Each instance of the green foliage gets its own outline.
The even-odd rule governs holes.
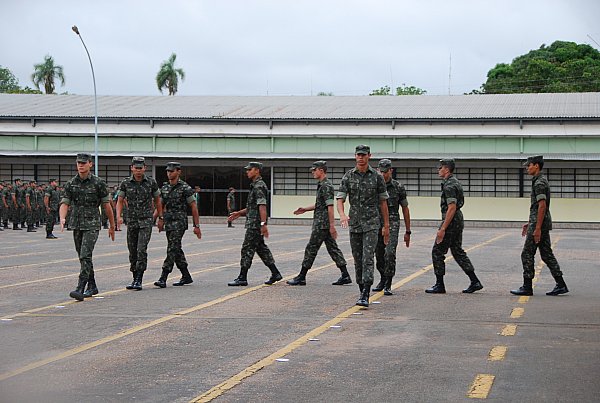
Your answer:
[[[31,79],[35,87],[39,90],[42,83],[46,94],[53,94],[55,87],[55,81],[57,77],[61,82],[61,86],[64,86],[65,82],[63,67],[59,65],[55,65],[54,59],[50,55],[46,55],[42,63],[34,65],[34,72],[31,76]]]
[[[423,95],[427,93],[427,91],[417,87],[413,86],[407,86],[403,83],[401,86],[396,88],[395,95],[399,96],[406,95]],[[368,95],[372,96],[387,95],[391,95],[391,88],[387,85],[373,91]]]
[[[180,68],[176,69],[174,65],[176,58],[176,54],[172,53],[168,60],[164,61],[161,65],[156,77],[156,81],[158,89],[162,94],[163,88],[167,88],[169,91],[169,95],[175,95],[178,90],[178,77],[180,77],[182,81],[185,79],[185,75],[184,71]]]
[[[333,92],[326,92],[320,91],[322,92],[317,93],[317,96],[334,96]]]
[[[11,93],[14,91],[19,89],[18,83],[17,79],[11,71],[7,68],[0,66],[0,93]]]
[[[595,92],[600,91],[600,52],[588,45],[571,42],[557,41],[547,47],[543,44],[539,49],[531,51],[514,59],[511,64],[500,63],[488,72],[486,82],[482,86],[480,91],[475,90],[471,93],[486,93],[490,94],[509,93],[539,93],[562,92]]]

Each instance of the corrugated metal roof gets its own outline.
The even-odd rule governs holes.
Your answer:
[[[438,96],[215,96],[98,96],[98,113],[100,118],[121,119],[196,119],[237,120],[384,120],[486,119],[600,119],[600,93],[567,93],[545,94],[517,94]],[[63,95],[0,94],[0,118],[94,118],[94,96]]]

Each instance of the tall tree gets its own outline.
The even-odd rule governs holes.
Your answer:
[[[18,83],[17,79],[11,71],[7,68],[0,66],[0,93],[10,93],[14,92],[19,89]]]
[[[156,77],[156,81],[158,88],[161,93],[163,92],[163,88],[167,88],[169,92],[169,95],[175,95],[178,90],[178,77],[180,77],[182,81],[185,79],[185,74],[182,68],[175,68],[174,64],[176,59],[176,54],[172,53],[168,60],[164,61],[161,65]]]
[[[543,45],[538,49],[517,57],[509,64],[502,63],[498,64],[487,73],[487,80],[481,87],[480,91],[473,90],[473,93],[486,93],[490,94],[507,93],[537,93],[560,92],[595,92],[600,91],[600,52],[589,45],[562,41],[556,41],[547,47]]]
[[[50,55],[46,55],[43,63],[34,65],[34,72],[31,76],[31,79],[36,88],[39,90],[41,84],[43,84],[46,94],[53,94],[55,87],[55,80],[58,78],[61,82],[61,86],[64,86],[65,82],[65,78],[62,65],[55,65],[54,59]]]

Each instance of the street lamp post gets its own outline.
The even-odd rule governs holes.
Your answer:
[[[83,45],[88,57],[90,64],[92,74],[94,91],[94,146],[94,171],[96,176],[98,176],[98,129],[97,131],[98,122],[97,101],[96,84],[94,70],[91,58],[89,52],[77,27],[78,26],[73,25],[72,29],[79,37]]]

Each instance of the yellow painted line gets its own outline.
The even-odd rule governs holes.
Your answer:
[[[530,297],[531,296],[520,296],[518,300],[518,303],[523,304],[527,303],[529,301]]]
[[[524,312],[524,308],[518,307],[512,309],[510,316],[512,318],[519,318],[523,316]]]
[[[334,318],[305,334],[291,343],[243,370],[237,374],[191,400],[189,402],[209,402],[241,383],[245,379],[253,375],[262,369],[274,363],[277,359],[281,358],[307,343],[309,339],[314,338],[330,328],[330,326],[336,325],[356,312],[362,309],[363,307],[353,306]],[[396,289],[429,271],[434,266],[431,264],[420,269],[393,285],[391,289]],[[504,234],[485,241],[466,250],[469,251],[481,247],[501,238],[509,234]],[[377,292],[370,297],[371,302],[377,300],[383,296],[383,292]]]
[[[467,397],[471,398],[486,399],[488,396],[494,381],[495,377],[494,375],[486,374],[478,374],[472,384],[467,395]]]
[[[488,355],[488,361],[500,361],[504,359],[506,355],[507,351],[507,346],[494,346],[490,351]]]
[[[505,325],[500,334],[500,335],[505,336],[513,336],[516,334],[517,326],[518,325],[510,324],[509,325]]]

